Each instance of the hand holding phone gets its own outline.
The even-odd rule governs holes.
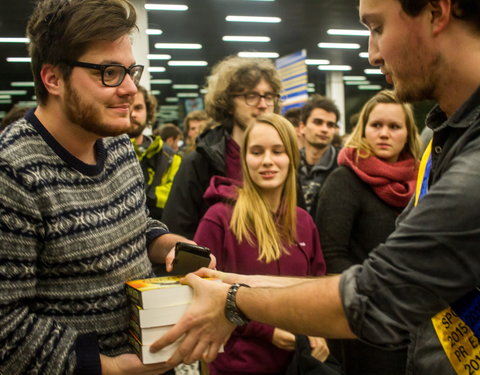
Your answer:
[[[172,264],[173,268],[170,274],[173,275],[183,275],[197,270],[200,268],[209,266],[211,260],[210,255],[210,250],[206,247],[204,247],[188,243],[182,242],[177,242],[175,248],[175,258]]]

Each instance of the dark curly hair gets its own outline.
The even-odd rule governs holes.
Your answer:
[[[205,96],[205,105],[208,115],[218,122],[230,129],[233,125],[232,115],[233,105],[233,100],[232,95],[253,89],[259,83],[262,78],[269,83],[272,88],[274,94],[280,94],[281,86],[281,80],[275,66],[271,60],[256,58],[244,58],[236,56],[229,56],[215,65],[212,70],[212,74],[207,79],[207,93]],[[278,113],[280,109],[280,105],[277,101],[274,108],[274,112]]]

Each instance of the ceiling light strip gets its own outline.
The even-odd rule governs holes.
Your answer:
[[[184,11],[188,10],[188,6],[187,5],[175,4],[160,4],[146,3],[145,5],[145,9],[147,10],[151,10],[172,11]]]
[[[155,48],[160,49],[202,49],[202,45],[197,43],[155,43]]]
[[[305,62],[306,65],[326,65],[330,64],[330,60],[324,59],[306,59]]]
[[[0,43],[29,43],[29,38],[21,37],[0,37]]]
[[[254,58],[278,58],[279,56],[279,54],[275,52],[254,52],[242,51],[244,52],[239,52],[238,55],[239,57]]]
[[[344,76],[343,79],[345,81],[363,81],[367,79],[365,76]]]
[[[359,85],[358,88],[360,90],[371,90],[375,91],[383,89],[381,85]]]
[[[229,22],[246,22],[267,23],[279,23],[281,22],[281,18],[277,17],[269,17],[249,16],[245,16],[229,15],[224,19]]]
[[[147,68],[148,72],[165,72],[166,70],[166,68],[164,67],[149,67]]]
[[[200,87],[196,84],[175,84],[171,87],[173,87],[173,89],[197,89]]]
[[[325,42],[321,42],[317,44],[319,48],[339,49],[360,49],[360,44],[356,43],[333,43]]]
[[[20,62],[29,63],[31,62],[31,58],[29,57],[7,57],[6,60],[8,62]]]
[[[348,71],[352,70],[352,67],[348,65],[319,65],[318,68],[319,70],[326,71]]]
[[[12,95],[10,96],[17,95],[25,95],[27,94],[27,90],[0,90],[0,95]]]
[[[172,82],[172,80],[168,79],[151,79],[150,82],[150,84],[171,84]]]
[[[165,54],[148,54],[147,57],[148,60],[169,60],[171,59],[171,55]]]
[[[364,72],[366,74],[378,75],[382,75],[383,74],[380,69],[365,69]]]
[[[234,42],[270,42],[271,38],[267,36],[232,36],[226,35],[228,36],[223,36],[222,39],[223,41]]]
[[[146,29],[146,34],[149,35],[159,35],[163,34],[163,31],[160,29]]]
[[[367,30],[363,30],[343,29],[328,29],[327,32],[328,35],[333,35],[352,36],[369,36],[370,34],[371,33]]]
[[[348,86],[362,85],[366,85],[370,84],[370,81],[366,80],[362,80],[364,81],[345,81],[344,84]]]
[[[21,106],[32,107],[36,106],[38,103],[35,101],[21,101],[17,102],[17,105]]]
[[[185,60],[184,61],[180,60],[171,60],[167,62],[169,66],[207,66],[209,62],[205,61]]]
[[[177,97],[182,98],[186,98],[199,97],[199,94],[197,93],[179,93],[178,92]]]
[[[13,87],[34,87],[35,85],[33,81],[14,81],[16,82],[12,82],[9,84]]]

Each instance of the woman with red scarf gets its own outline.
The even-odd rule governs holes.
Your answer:
[[[339,166],[326,180],[319,196],[316,222],[321,238],[328,273],[340,273],[354,264],[358,264],[368,257],[369,252],[385,240],[394,229],[397,216],[405,207],[414,193],[421,147],[411,105],[401,103],[392,91],[385,90],[378,93],[365,104],[361,112],[356,126],[338,157]],[[407,350],[389,351],[373,347],[356,340],[332,340],[330,347],[333,354],[342,361],[346,375],[403,375],[405,371]]]

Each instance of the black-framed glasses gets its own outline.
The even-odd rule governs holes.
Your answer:
[[[257,106],[262,98],[264,99],[266,105],[269,106],[274,106],[278,101],[280,97],[280,96],[275,94],[269,93],[262,95],[261,95],[257,93],[246,93],[244,94],[237,94],[232,96],[237,97],[244,97],[245,103],[250,106]]]
[[[101,72],[102,85],[109,87],[116,87],[121,85],[127,73],[130,76],[135,85],[138,85],[142,75],[144,69],[144,65],[133,65],[127,68],[120,64],[96,64],[77,61],[68,61],[67,64],[71,66],[80,67],[98,70]]]

